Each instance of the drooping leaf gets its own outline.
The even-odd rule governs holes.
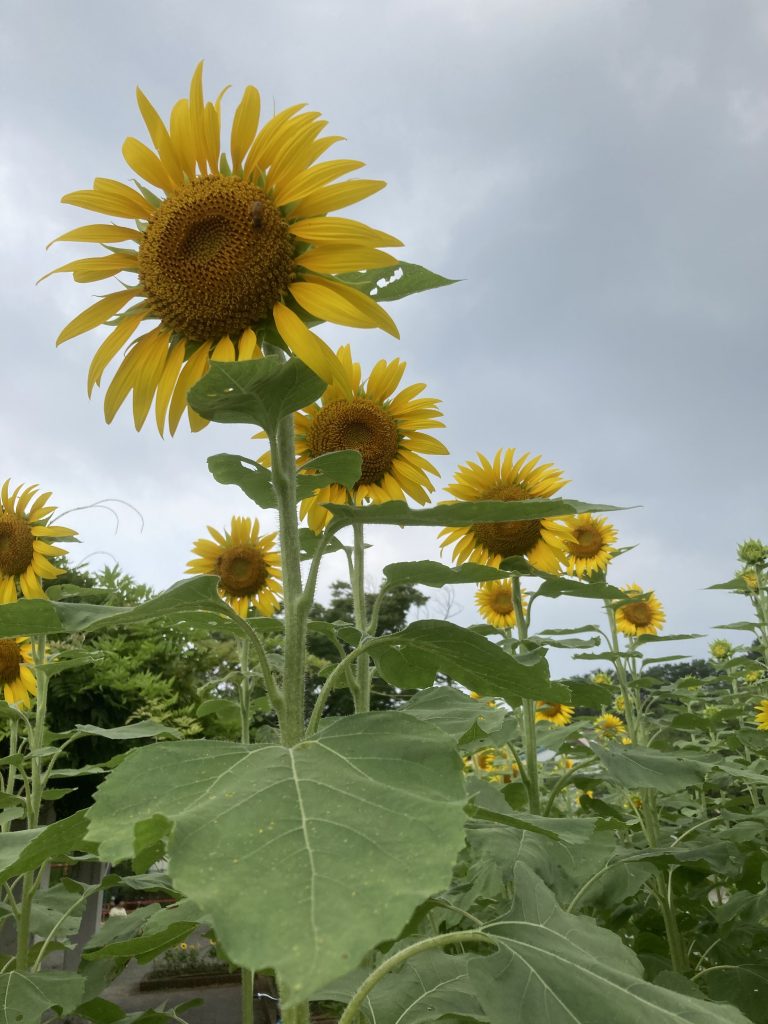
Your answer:
[[[130,753],[99,790],[89,814],[91,838],[100,843],[102,856],[115,862],[132,857],[136,849],[135,834],[139,822],[157,822],[156,836],[170,823],[169,873],[175,885],[199,906],[232,961],[255,970],[272,965],[279,977],[284,1005],[290,1006],[345,972],[368,949],[381,940],[395,937],[419,902],[448,884],[455,856],[463,844],[463,771],[452,740],[435,726],[392,711],[337,719],[294,748],[266,745],[249,748],[217,741],[184,741],[139,748]]]
[[[469,976],[490,1024],[594,1024],[608,1020],[615,1024],[730,1024],[750,1024],[740,1011],[722,1004],[708,1003],[646,982],[641,963],[613,932],[598,927],[592,918],[568,914],[557,905],[553,896],[535,874],[522,863],[515,870],[515,899],[508,918],[486,929],[499,943],[498,951],[489,956],[474,956],[469,965]]]
[[[483,696],[500,697],[515,702],[524,697],[566,702],[571,693],[565,685],[549,682],[546,660],[540,660],[531,664],[524,664],[478,633],[444,620],[420,620],[409,624],[403,631],[377,638],[370,652],[382,676],[393,685],[406,688],[430,685],[439,671]]]
[[[350,489],[359,481],[362,471],[362,457],[359,451],[352,449],[345,449],[320,455],[301,466],[297,480],[297,498],[301,500],[312,495],[318,489],[337,483]]]
[[[263,358],[239,362],[212,362],[209,372],[187,392],[189,405],[205,419],[222,423],[242,423],[256,425],[270,433],[274,432],[281,418],[312,403],[322,395],[327,385],[296,357],[285,360],[278,356],[268,356]]]
[[[91,735],[118,741],[127,741],[148,738],[165,737],[178,739],[182,736],[179,730],[168,725],[150,720],[131,723],[124,726],[104,728],[87,724],[80,724],[75,726],[75,732],[79,735]]]
[[[71,816],[38,828],[0,834],[0,883],[10,878],[38,868],[47,861],[58,858],[62,859],[73,851],[92,847],[85,839],[86,824],[84,811],[79,811]]]
[[[506,713],[503,708],[489,708],[484,701],[479,701],[470,697],[454,688],[445,686],[434,686],[420,691],[403,706],[402,711],[419,719],[430,722],[441,729],[456,740],[460,740],[477,721],[484,732],[488,733],[499,727],[503,721]]]
[[[225,453],[209,456],[207,461],[208,469],[218,483],[238,486],[248,498],[264,509],[277,508],[277,500],[273,488],[271,471],[257,462],[244,456]]]
[[[475,583],[509,578],[509,574],[494,568],[476,563],[466,563],[460,566],[449,566],[439,562],[425,560],[424,561],[392,563],[384,567],[383,574],[388,586],[419,585],[434,587],[464,583]]]
[[[620,511],[620,507],[563,499],[535,499],[510,502],[498,501],[466,502],[448,502],[425,508],[414,509],[399,500],[364,506],[343,505],[330,503],[325,505],[339,522],[407,526],[469,526],[475,523],[490,522],[520,522],[551,517],[555,518],[576,515],[587,512]]]

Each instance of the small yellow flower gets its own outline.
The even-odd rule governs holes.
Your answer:
[[[733,653],[733,647],[727,640],[721,639],[716,639],[709,646],[710,655],[717,661],[724,661],[731,657]]]
[[[760,731],[768,731],[768,700],[764,699],[754,706],[757,713],[754,720],[757,726]]]
[[[513,586],[511,580],[492,580],[479,585],[475,595],[475,602],[480,613],[487,623],[500,629],[515,627],[516,619],[513,603]],[[523,610],[526,611],[527,603],[523,593]]]
[[[759,585],[757,573],[753,570],[748,570],[741,573],[741,577],[748,590],[752,591],[756,591],[759,589]]]
[[[625,725],[621,718],[611,713],[605,713],[595,719],[594,726],[596,732],[604,739],[616,739],[626,732]]]
[[[575,708],[564,704],[554,702],[542,701],[537,701],[536,706],[535,721],[541,721],[548,722],[555,726],[565,726],[569,723],[574,713]]]
[[[622,736],[621,741],[622,745],[631,745],[632,741],[630,737],[628,736]]]
[[[614,701],[614,706],[619,713],[624,713],[625,707],[625,701],[623,695],[617,695]]]
[[[630,603],[624,604],[618,607],[615,612],[616,628],[626,635],[635,636],[657,634],[663,625],[666,617],[661,603],[656,597],[653,591],[649,591],[643,600],[633,600],[641,597],[645,592],[637,583],[622,588],[627,597],[633,599]]]
[[[188,948],[188,944],[184,942],[180,943],[179,947],[182,951],[186,951]]]
[[[566,550],[569,555],[568,570],[571,575],[588,576],[605,570],[614,553],[614,545],[618,536],[616,529],[604,518],[585,513],[572,519],[572,538],[566,542]]]
[[[592,683],[599,685],[605,685],[609,686],[612,685],[612,678],[608,673],[601,671],[596,671],[592,677]]]
[[[745,682],[749,684],[753,684],[759,682],[762,676],[761,671],[757,670],[751,670],[746,672],[744,678]]]

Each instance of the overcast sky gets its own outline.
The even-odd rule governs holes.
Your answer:
[[[146,527],[125,510],[116,535],[112,518],[100,510],[76,513],[71,519],[95,565],[113,558],[136,577],[161,589],[181,576],[194,538],[251,508],[238,491],[214,484],[204,460],[216,451],[259,452],[247,429],[219,426],[161,441],[150,423],[137,435],[127,405],[110,427],[103,420],[102,395],[86,398],[87,367],[100,338],[98,331],[54,349],[56,335],[96,291],[62,276],[34,286],[41,274],[72,257],[65,246],[45,253],[47,240],[85,221],[84,212],[59,204],[59,197],[101,176],[126,178],[120,148],[126,135],[146,136],[133,96],[138,83],[164,115],[186,90],[196,61],[205,57],[208,94],[231,82],[235,98],[249,82],[261,89],[263,109],[307,101],[346,139],[333,153],[366,161],[368,175],[387,179],[388,188],[349,213],[404,240],[402,255],[463,283],[389,306],[403,337],[325,327],[321,333],[334,344],[349,339],[365,370],[383,355],[407,358],[409,379],[425,381],[443,403],[451,456],[438,460],[444,483],[467,457],[508,446],[540,453],[566,471],[568,497],[643,507],[614,516],[623,543],[639,545],[615,567],[612,579],[657,590],[672,632],[701,632],[747,614],[741,598],[702,589],[733,574],[736,544],[748,534],[768,539],[765,392],[768,321],[768,9],[758,0],[506,0],[290,0],[269,4],[248,0],[139,0],[129,5],[92,0],[3,0],[0,9],[0,132],[1,478],[41,483],[64,508],[116,497],[139,507]],[[383,564],[406,557],[440,557],[432,532],[381,529],[370,557],[369,581],[375,585]],[[575,624],[595,618],[574,600],[541,607],[536,626]],[[702,654],[705,640],[680,645],[679,653]],[[471,589],[456,595],[469,622]]]

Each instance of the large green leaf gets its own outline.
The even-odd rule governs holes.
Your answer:
[[[180,942],[195,929],[200,918],[200,910],[189,900],[182,900],[178,905],[158,909],[156,905],[151,908],[153,912],[143,915],[141,920],[134,920],[137,914],[133,913],[126,918],[109,919],[90,940],[83,954],[89,959],[99,959],[115,957],[124,958],[135,957],[139,963],[149,962],[165,950]],[[109,928],[115,920],[120,920],[122,927]]]
[[[325,453],[309,461],[300,467],[297,483],[297,496],[299,500],[309,497],[319,489],[335,483],[350,489],[359,481],[362,471],[362,455],[357,449],[346,449]]]
[[[132,857],[142,843],[136,840],[136,825],[151,823],[146,841],[170,827],[169,872],[174,885],[198,905],[233,961],[252,970],[272,966],[279,976],[284,1005],[291,1005],[347,971],[374,943],[395,937],[419,902],[448,885],[455,857],[463,844],[463,771],[453,741],[438,728],[396,711],[330,720],[313,738],[289,749],[278,745],[250,747],[215,741],[184,741],[140,748],[131,752],[100,788],[89,814],[91,838],[100,843],[103,858],[115,862]]]
[[[705,983],[708,993],[713,999],[726,1000],[738,1006],[754,1024],[768,1024],[768,966],[764,963],[744,963],[736,965],[721,965],[706,973]]]
[[[328,385],[296,357],[285,360],[278,356],[268,356],[260,359],[238,362],[212,362],[209,372],[187,392],[189,405],[205,419],[222,423],[241,423],[258,425],[272,434],[281,418],[312,403],[322,395]]]
[[[48,1010],[55,1007],[63,1014],[70,1013],[81,1000],[85,984],[84,979],[76,974],[62,971],[49,971],[33,973],[11,972],[0,974],[0,1024],[38,1024]]]
[[[371,296],[378,302],[399,300],[404,297],[424,291],[457,283],[456,279],[448,279],[416,264],[403,261],[396,265],[377,269],[350,272],[337,275],[338,279]]]
[[[22,600],[12,604],[0,605],[0,637],[7,636],[85,632],[111,625],[127,626],[160,619],[175,621],[200,620],[200,613],[211,626],[220,628],[227,622],[243,630],[242,621],[218,595],[216,578],[212,576],[196,576],[178,582],[163,592],[137,606],[124,607],[38,600]]]
[[[618,588],[598,580],[589,580],[585,581],[568,579],[563,577],[550,577],[544,581],[536,592],[535,596],[553,598],[564,596],[605,600],[610,599],[626,599],[626,594]]]
[[[706,1002],[645,982],[641,963],[615,933],[599,928],[592,918],[568,914],[557,905],[551,893],[532,871],[520,862],[515,870],[515,898],[509,916],[486,929],[499,943],[498,951],[489,956],[474,956],[469,965],[469,977],[491,1024],[649,1024],[750,1024],[736,1008]]]
[[[118,741],[128,741],[149,738],[165,737],[170,738],[180,738],[182,734],[176,728],[151,720],[146,720],[118,727],[104,728],[88,724],[79,724],[75,726],[75,732],[79,735],[91,735]]]
[[[79,811],[71,816],[38,828],[4,833],[0,834],[0,882],[35,869],[50,860],[62,858],[76,850],[90,849],[92,844],[85,842],[86,824],[84,811]]]
[[[402,711],[419,719],[431,722],[458,741],[478,722],[483,732],[489,733],[500,727],[506,715],[504,708],[489,708],[484,701],[478,701],[452,687],[444,686],[434,686],[420,691],[403,706]]]
[[[657,750],[635,746],[605,746],[592,742],[591,747],[605,766],[610,779],[629,789],[649,788],[664,793],[673,793],[692,785],[699,785],[707,773],[707,765]]]
[[[449,566],[439,562],[424,560],[424,561],[392,563],[384,567],[383,573],[387,586],[406,585],[421,585],[431,587],[439,587],[463,583],[478,583],[490,580],[507,579],[509,574],[489,566],[471,562],[458,566]]]
[[[471,1023],[486,1019],[468,976],[469,954],[449,955],[435,948],[407,960],[399,970],[389,973],[372,989],[362,1005],[362,1012],[370,1024],[426,1024],[431,1021],[445,1020]],[[318,992],[318,998],[347,1003],[369,972],[361,969]]]
[[[566,702],[571,695],[566,685],[549,682],[547,662],[543,659],[531,664],[524,664],[478,633],[444,620],[421,620],[409,624],[403,631],[375,639],[370,652],[379,672],[390,684],[403,688],[431,685],[438,671],[484,696],[504,698],[514,703],[524,697]]]
[[[391,501],[373,505],[361,506],[345,505],[329,503],[325,505],[333,514],[336,520],[345,524],[357,522],[366,524],[428,526],[432,527],[449,526],[470,526],[475,523],[488,522],[519,522],[552,517],[559,518],[588,512],[621,511],[620,507],[563,499],[535,499],[517,501],[447,502],[426,508],[415,509],[400,501]]]

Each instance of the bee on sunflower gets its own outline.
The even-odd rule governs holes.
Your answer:
[[[107,254],[72,261],[50,273],[71,272],[77,282],[90,283],[113,278],[119,286],[80,313],[59,334],[57,345],[105,324],[111,328],[92,361],[88,379],[89,394],[119,353],[124,356],[105,394],[105,416],[109,423],[132,392],[135,428],[142,428],[154,400],[157,426],[174,432],[187,406],[187,391],[206,373],[212,359],[229,361],[258,358],[262,338],[294,354],[328,382],[344,378],[335,354],[309,326],[324,321],[357,328],[380,328],[397,337],[396,324],[372,297],[342,281],[337,274],[396,265],[398,260],[380,248],[401,245],[398,239],[355,220],[328,214],[363,200],[386,185],[382,180],[344,178],[364,164],[348,159],[317,161],[341,136],[322,135],[328,121],[297,103],[261,123],[261,95],[248,85],[233,115],[228,156],[222,149],[222,95],[213,102],[204,98],[201,62],[193,74],[189,95],[175,103],[167,124],[141,90],[137,90],[138,105],[152,145],[128,137],[122,153],[132,172],[148,184],[134,187],[112,179],[95,178],[93,188],[68,193],[61,201],[130,224],[98,223],[76,228],[54,240],[101,245]],[[191,429],[200,430],[207,422],[188,408]]]

